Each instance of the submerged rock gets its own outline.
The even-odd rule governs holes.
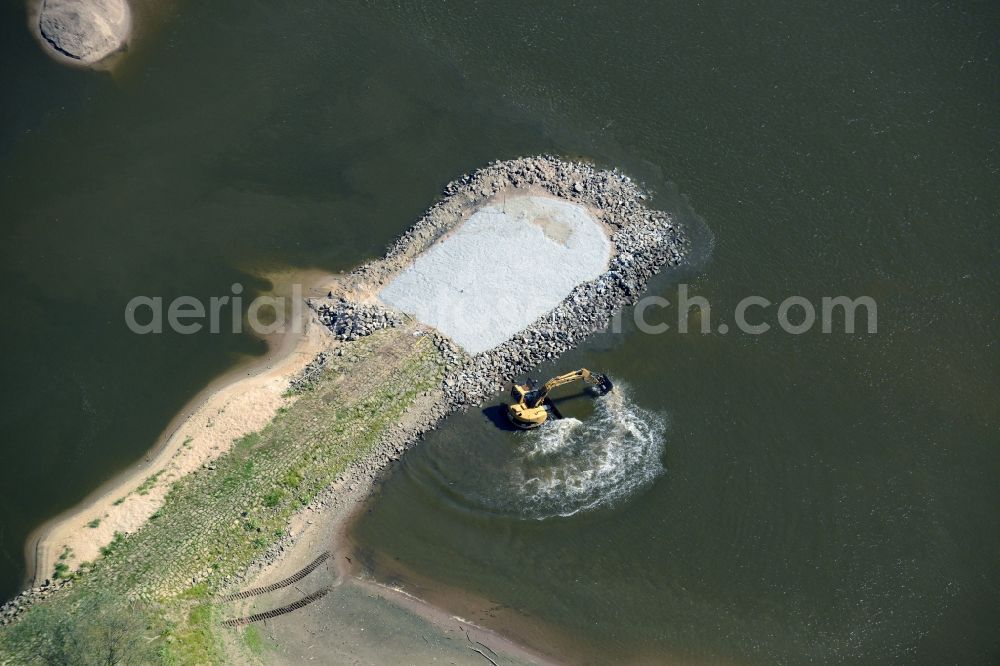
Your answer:
[[[38,27],[41,35],[52,48],[63,55],[86,64],[96,63],[121,48],[128,38],[131,22],[130,10],[126,0],[42,0],[39,10]]]

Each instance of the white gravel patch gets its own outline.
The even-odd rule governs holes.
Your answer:
[[[584,206],[546,196],[520,195],[479,208],[447,237],[429,248],[389,283],[378,295],[384,303],[438,329],[472,355],[496,347],[558,305],[579,283],[594,279],[607,269],[612,247],[602,226]]]

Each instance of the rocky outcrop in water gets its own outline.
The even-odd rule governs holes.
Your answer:
[[[42,0],[38,10],[38,28],[41,35],[52,48],[62,55],[85,64],[93,64],[122,48],[128,38],[131,25],[130,7],[125,0]]]

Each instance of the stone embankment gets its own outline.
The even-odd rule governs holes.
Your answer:
[[[436,343],[450,365],[442,387],[454,410],[479,404],[500,390],[503,384],[574,347],[590,335],[605,328],[620,308],[635,303],[652,277],[665,265],[677,266],[684,258],[688,238],[667,213],[645,207],[646,194],[626,175],[548,156],[541,156],[494,163],[472,174],[464,176],[446,186],[444,197],[392,245],[383,259],[363,265],[346,277],[347,292],[338,296],[336,304],[318,303],[313,305],[340,340],[371,333],[398,319],[389,309],[373,304],[350,306],[351,296],[366,295],[385,284],[417,256],[461,222],[478,207],[498,197],[520,191],[542,193],[587,206],[610,232],[614,251],[607,271],[595,279],[578,285],[557,307],[497,347],[470,357],[441,335]]]
[[[34,603],[42,600],[62,590],[72,586],[73,581],[69,579],[46,579],[42,584],[26,589],[0,607],[0,626],[9,624],[19,615]]]
[[[381,329],[400,326],[402,322],[402,316],[378,305],[353,303],[341,297],[335,304],[321,303],[316,307],[317,317],[333,334],[336,339],[343,341],[352,341]]]

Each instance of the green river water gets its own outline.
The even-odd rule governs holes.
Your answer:
[[[0,512],[1,593],[10,597],[23,581],[25,541],[31,531],[143,457],[176,412],[214,377],[267,349],[247,334],[135,336],[124,327],[123,306],[134,295],[223,295],[238,281],[252,294],[270,287],[260,276],[286,269],[344,270],[378,253],[428,206],[449,180],[493,159],[551,152],[625,170],[652,190],[652,205],[670,211],[695,233],[695,265],[660,276],[650,291],[675,303],[679,282],[712,302],[712,333],[602,334],[538,375],[587,365],[616,379],[618,407],[570,399],[564,411],[581,419],[527,435],[498,428],[494,408],[454,416],[402,460],[353,532],[377,575],[405,584],[541,649],[595,662],[989,664],[1000,658],[1000,423],[997,337],[1000,231],[1000,8],[994,3],[465,3],[339,4],[307,0],[289,5],[237,2],[177,3],[169,19],[147,29],[114,75],[76,70],[49,61],[28,33],[21,3],[5,2],[0,26],[4,99],[0,112],[0,276],[7,291],[2,341]],[[774,306],[753,316],[774,326],[764,335],[740,334],[732,324],[735,305],[750,294],[778,303],[789,296],[871,296],[878,304],[878,332],[790,335],[778,329]],[[654,309],[655,317],[675,324],[676,310]]]

